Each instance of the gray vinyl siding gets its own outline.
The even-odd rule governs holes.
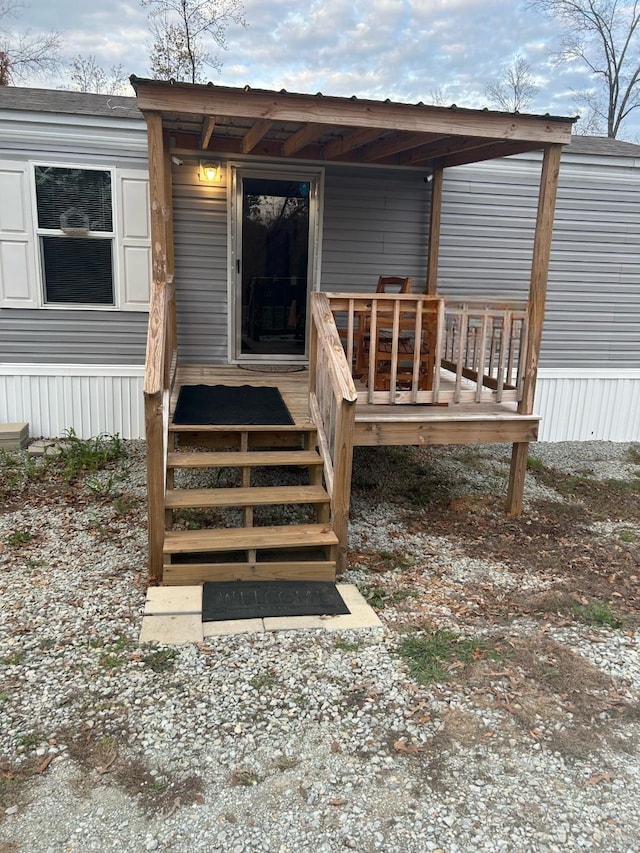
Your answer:
[[[540,361],[541,368],[638,368],[640,359],[640,163],[630,158],[586,157],[564,153],[561,169],[551,256],[547,302]],[[509,298],[527,295],[535,227],[537,190],[540,173],[540,157],[528,156],[448,170],[445,174],[439,278],[439,288],[444,294]]]
[[[95,310],[33,309],[0,308],[0,363],[41,363],[135,365],[144,365],[148,317],[146,313]],[[20,117],[0,112],[0,158],[16,161],[37,160],[43,162],[112,166],[146,170],[146,134],[144,121],[119,120],[91,117],[51,116],[34,113]]]
[[[223,185],[210,185],[198,183],[197,162],[185,161],[182,166],[173,166],[175,271],[179,356],[182,363],[227,363],[227,323],[228,319],[227,264],[227,188]]]
[[[428,232],[429,186],[420,173],[348,167],[327,167],[325,175],[321,285],[322,290],[366,291],[373,288],[380,274],[412,275],[417,282],[424,282]],[[179,352],[182,363],[219,363],[227,361],[228,295],[227,286],[228,266],[227,257],[228,237],[227,190],[224,185],[209,186],[198,183],[196,162],[185,161],[179,166],[173,165],[175,258]]]
[[[325,203],[324,208],[321,289],[332,291],[365,291],[374,289],[379,275],[399,275],[412,276],[417,287],[424,286],[428,238],[430,186],[420,172],[349,167],[327,167],[325,177]]]

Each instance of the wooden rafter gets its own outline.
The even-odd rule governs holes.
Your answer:
[[[303,126],[283,143],[282,150],[285,157],[291,156],[313,142],[327,130],[323,125],[310,123]]]
[[[471,149],[465,150],[459,153],[454,153],[436,162],[436,165],[442,166],[443,168],[468,164],[530,151],[535,149],[536,146],[530,143],[520,142],[500,142],[495,142]],[[544,147],[540,145],[537,147]]]
[[[398,133],[389,138],[375,142],[365,148],[362,153],[362,160],[365,162],[373,162],[408,150],[422,145],[438,137],[432,134],[424,134],[420,133],[412,134],[404,134]]]
[[[212,116],[204,116],[201,137],[201,147],[203,150],[207,150],[212,135],[215,127],[215,118]]]
[[[242,139],[242,150],[244,154],[250,153],[266,135],[272,125],[271,121],[267,119],[263,119],[255,122]]]
[[[348,131],[342,135],[336,137],[331,141],[325,144],[323,153],[325,159],[329,160],[338,158],[347,154],[356,149],[366,145],[381,137],[386,132],[375,128],[362,128],[360,129]]]

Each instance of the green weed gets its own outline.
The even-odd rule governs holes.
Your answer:
[[[169,670],[173,667],[175,661],[178,656],[178,651],[175,649],[164,649],[162,650],[154,650],[142,656],[141,660],[148,668],[155,672],[163,672]]]
[[[20,737],[18,741],[19,745],[28,748],[32,748],[36,746],[41,742],[42,738],[39,732],[34,730]]]
[[[337,639],[334,644],[334,648],[338,650],[348,652],[352,652],[360,650],[364,645],[360,642],[350,642],[343,639]]]
[[[64,432],[64,439],[60,446],[60,455],[54,459],[65,481],[71,482],[77,479],[81,474],[97,471],[106,467],[112,463],[122,459],[126,456],[126,446],[118,434],[113,435],[101,434],[91,439],[79,439],[72,427]]]
[[[26,658],[26,652],[20,650],[11,653],[7,655],[0,659],[0,664],[8,666],[13,666],[21,664]]]
[[[622,621],[614,615],[609,606],[604,602],[598,601],[594,601],[586,605],[573,605],[572,612],[574,618],[588,625],[599,627],[606,627],[616,629],[622,627]]]
[[[413,678],[421,684],[445,681],[453,678],[452,667],[457,663],[464,664],[487,657],[495,660],[501,657],[497,649],[490,647],[484,639],[465,638],[448,631],[437,629],[420,636],[405,636],[399,647],[399,653],[406,662]]]
[[[628,449],[625,455],[627,461],[633,464],[640,464],[640,444],[632,444]]]
[[[252,678],[249,683],[258,692],[262,691],[273,686],[275,682],[275,678],[272,673],[266,672]]]
[[[630,531],[622,531],[619,535],[620,540],[626,543],[631,543],[637,540],[637,535]]]
[[[534,471],[542,471],[545,467],[542,461],[534,457],[527,457],[527,469]]]
[[[11,547],[18,547],[22,545],[30,543],[30,542],[37,537],[27,528],[18,528],[8,535],[5,542]]]

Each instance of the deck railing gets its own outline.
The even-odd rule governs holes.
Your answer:
[[[522,371],[527,341],[527,303],[466,300],[410,294],[367,294],[327,293],[329,304],[339,327],[344,351],[355,378],[366,387],[359,392],[359,399],[372,404],[454,404],[476,401],[508,402],[520,400],[522,388]]]
[[[311,416],[317,428],[319,450],[323,459],[325,484],[330,498],[332,527],[339,540],[336,557],[337,571],[342,571],[346,564],[348,523],[355,415],[355,405],[357,393],[338,333],[329,301],[325,293],[314,293],[311,297],[310,351],[309,376],[309,399]]]
[[[144,382],[148,507],[149,565],[151,576],[158,579],[162,577],[164,534],[164,501],[167,484],[167,453],[170,395],[173,384],[177,362],[177,343],[175,329],[175,315],[173,309],[174,289],[172,280],[154,281],[151,292]]]

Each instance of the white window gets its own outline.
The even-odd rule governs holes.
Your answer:
[[[112,175],[110,170],[35,165],[34,170],[38,244],[44,305],[115,305],[114,274],[114,227]]]
[[[148,181],[146,172],[84,165],[12,162],[0,161],[0,307],[71,309],[123,310],[148,311],[151,268]]]

